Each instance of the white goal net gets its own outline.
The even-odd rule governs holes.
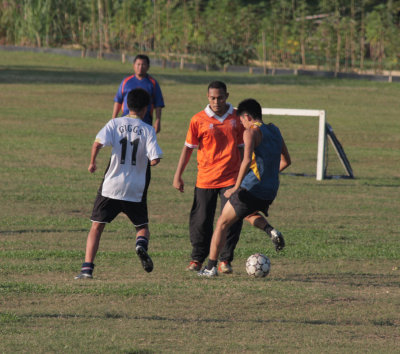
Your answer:
[[[335,166],[339,160],[347,174],[346,176],[338,175],[334,177],[341,177],[354,178],[350,165],[341,145],[335,135],[331,126],[326,121],[326,112],[322,110],[292,109],[271,108],[262,108],[262,114],[275,117],[272,120],[280,129],[287,145],[292,158],[292,165],[288,171],[293,174],[298,175],[315,175],[318,181],[332,177],[327,172],[327,162],[329,161],[331,166]],[[332,149],[328,149],[328,137],[339,159],[332,159]],[[311,117],[315,119],[303,119],[299,121],[296,117]],[[318,129],[316,129],[315,118],[318,118]],[[286,119],[289,117],[293,119]]]

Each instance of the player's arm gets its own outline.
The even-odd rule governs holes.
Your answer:
[[[154,124],[154,128],[157,134],[158,133],[161,131],[161,123],[162,107],[156,107],[155,110],[155,114],[156,118]]]
[[[161,122],[162,110],[164,106],[164,102],[163,97],[160,86],[159,85],[157,81],[154,88],[154,103],[153,101],[155,114],[154,128],[157,134],[161,131]]]
[[[184,182],[182,179],[182,175],[189,161],[193,151],[193,148],[187,147],[189,146],[184,145],[181,154],[176,171],[174,177],[173,184],[174,188],[175,188],[181,192],[184,192]]]
[[[118,115],[121,109],[122,106],[123,105],[117,102],[114,102],[112,117],[112,118],[116,118]]]
[[[156,166],[160,161],[162,159],[158,158],[156,159],[154,159],[150,161],[150,165],[152,166]]]
[[[90,173],[94,173],[95,172],[97,168],[96,161],[97,156],[100,150],[103,146],[104,145],[96,141],[92,144],[91,155],[90,163],[88,169],[88,170]]]
[[[243,135],[245,131],[245,128],[244,128],[239,119],[237,127],[237,139],[239,152],[241,161],[243,160],[244,148]]]
[[[257,133],[259,133],[259,128],[255,129],[246,129],[243,134],[244,146],[243,158],[240,167],[237,179],[234,187],[226,191],[224,194],[225,197],[228,198],[239,188],[242,182],[250,167],[252,160],[252,156],[254,151],[256,136]]]
[[[282,171],[291,165],[291,160],[287,147],[283,138],[282,139],[282,143],[283,141],[281,153],[280,167],[279,171],[281,172]]]

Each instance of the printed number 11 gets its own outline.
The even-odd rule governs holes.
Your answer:
[[[140,139],[135,139],[135,140],[130,142],[130,143],[133,147],[132,152],[132,159],[131,163],[132,165],[136,165],[136,156]],[[120,162],[121,164],[125,164],[126,153],[127,147],[127,139],[126,137],[120,140],[120,144],[122,145],[121,158]]]

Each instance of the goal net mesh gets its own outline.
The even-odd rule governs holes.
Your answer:
[[[317,162],[318,132],[318,119],[315,117],[293,116],[268,115],[263,115],[263,120],[266,124],[270,122],[278,126],[281,132],[289,151],[292,161],[292,165],[282,173],[284,174],[311,177],[315,178],[316,174]],[[325,143],[325,178],[339,177],[347,175],[341,162],[335,150],[327,136]]]

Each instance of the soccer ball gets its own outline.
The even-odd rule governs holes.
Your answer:
[[[252,255],[247,259],[246,264],[246,270],[248,274],[252,277],[260,278],[263,277],[267,276],[270,270],[270,261],[268,257],[260,253],[257,253]]]

